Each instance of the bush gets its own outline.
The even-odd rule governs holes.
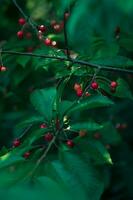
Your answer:
[[[120,1],[107,1],[79,0],[37,1],[30,0],[21,2],[14,0],[11,2],[7,0],[1,5],[0,60],[0,123],[0,145],[1,149],[0,154],[0,196],[3,200],[14,199],[45,199],[52,200],[54,199],[63,200],[76,198],[78,200],[127,200],[133,198],[133,192],[132,190],[133,182],[132,178],[133,174],[133,151],[132,120],[133,96],[132,94],[133,60],[132,56],[133,48],[132,18],[133,2],[130,0],[126,2]]]

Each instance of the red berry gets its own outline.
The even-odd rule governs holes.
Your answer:
[[[94,138],[98,140],[98,139],[102,138],[101,137],[100,133],[95,133],[94,136]]]
[[[32,53],[34,49],[33,48],[33,47],[28,47],[27,50],[27,52],[31,53],[31,51]]]
[[[91,88],[95,90],[98,89],[99,86],[97,82],[92,82],[91,84]]]
[[[85,96],[91,96],[91,95],[88,91],[87,93],[86,91]]]
[[[52,47],[57,47],[57,42],[56,41],[52,41],[51,44]]]
[[[25,159],[29,158],[29,157],[31,153],[29,152],[25,152],[23,156]]]
[[[52,20],[51,23],[52,28],[55,24],[56,24],[58,23],[54,20]]]
[[[47,127],[46,124],[44,124],[44,123],[40,125],[41,130],[42,129]]]
[[[18,31],[17,33],[17,37],[20,39],[22,39],[24,35],[23,31]]]
[[[45,141],[49,142],[53,139],[53,135],[50,133],[48,133],[45,135],[44,136]]]
[[[68,140],[66,143],[68,147],[73,148],[75,144],[74,143],[72,140]]]
[[[13,147],[17,147],[20,146],[21,143],[19,139],[15,139],[13,142]]]
[[[110,85],[112,89],[113,88],[116,88],[118,86],[117,82],[113,81],[112,81]]]
[[[56,32],[60,32],[62,29],[62,25],[58,24],[55,24],[53,27]]]
[[[116,88],[112,88],[110,89],[111,93],[115,93],[116,92]]]
[[[80,138],[81,137],[85,137],[87,135],[87,131],[85,130],[80,130],[79,133]]]
[[[84,94],[83,93],[82,89],[78,89],[76,92],[77,96],[80,97]]]
[[[111,147],[110,144],[106,144],[105,147],[108,151]]]
[[[46,38],[44,41],[44,43],[46,46],[50,46],[52,42],[50,38]]]
[[[4,66],[0,66],[0,71],[6,71],[8,69]]]
[[[25,35],[27,39],[31,39],[32,35],[30,32],[27,32],[26,35]]]
[[[20,25],[24,25],[26,22],[27,21],[23,18],[20,18],[18,21]]]
[[[77,83],[75,83],[74,88],[75,92],[76,91],[81,89],[81,85]]]
[[[44,25],[40,25],[38,28],[39,31],[44,32],[46,31],[46,27]]]
[[[68,13],[67,11],[65,14],[65,19],[69,19],[68,18],[70,15],[69,11]]]

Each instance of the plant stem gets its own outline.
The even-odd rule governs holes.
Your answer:
[[[86,67],[90,67],[95,69],[100,68],[101,71],[108,71],[115,72],[124,73],[133,74],[133,70],[126,69],[113,67],[111,66],[104,66],[100,65],[85,61],[74,59],[64,57],[56,56],[44,55],[32,53],[21,52],[11,51],[6,50],[2,50],[1,53],[2,54],[16,55],[21,56],[26,56],[35,57],[47,59],[56,60],[64,61],[68,61],[74,64],[78,64]],[[132,65],[131,67],[133,67]]]

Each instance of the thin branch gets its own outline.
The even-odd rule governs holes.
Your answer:
[[[28,17],[27,16],[23,11],[16,1],[17,0],[12,0],[14,4],[21,14],[23,15],[26,20],[27,20]]]
[[[106,66],[94,64],[90,62],[74,59],[70,59],[65,57],[56,56],[44,55],[32,53],[18,52],[14,51],[2,50],[1,53],[2,54],[16,55],[21,56],[26,56],[35,57],[47,59],[56,60],[64,61],[68,61],[74,64],[78,64],[86,67],[90,67],[95,69],[98,68],[99,70],[99,67],[101,71],[106,71],[117,72],[122,73],[133,74],[133,70],[126,69],[113,67],[111,66]],[[133,67],[133,66],[129,66],[132,67]]]
[[[64,35],[65,43],[65,47],[67,55],[67,58],[70,59],[70,55],[68,45],[68,39],[67,34],[66,21],[65,12],[64,15]]]

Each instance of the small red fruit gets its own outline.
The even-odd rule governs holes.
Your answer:
[[[32,35],[30,32],[27,32],[25,36],[27,39],[31,39]]]
[[[85,130],[80,130],[79,133],[80,138],[81,137],[85,137],[87,135],[87,131]]]
[[[17,37],[20,39],[22,39],[24,35],[23,31],[18,31],[17,33]]]
[[[97,82],[92,82],[91,84],[91,88],[95,90],[97,90],[99,86]]]
[[[68,18],[70,15],[69,11],[68,13],[67,11],[65,14],[65,19],[69,19]]]
[[[40,25],[38,28],[39,31],[44,32],[46,31],[46,27],[44,25]]]
[[[50,133],[48,133],[45,135],[44,136],[45,141],[49,142],[53,139],[53,135]]]
[[[100,133],[95,133],[94,136],[95,139],[99,140],[101,137]]]
[[[46,124],[44,124],[44,123],[40,125],[41,130],[42,129],[47,127]]]
[[[84,94],[83,93],[82,89],[78,89],[76,92],[77,96],[80,97]]]
[[[73,148],[75,144],[74,143],[72,140],[68,140],[66,143],[68,147]]]
[[[53,27],[53,28],[56,32],[60,32],[62,29],[62,25],[58,24],[55,24]]]
[[[113,81],[112,81],[110,85],[111,88],[116,88],[118,86],[117,82]]]
[[[81,85],[77,83],[75,83],[74,88],[75,92],[76,91],[81,89]]]
[[[26,22],[27,21],[23,18],[20,18],[18,21],[20,25],[24,25]]]
[[[13,142],[13,147],[17,147],[20,146],[21,143],[19,139],[15,139]]]
[[[51,23],[52,28],[57,22],[55,21],[57,20],[52,20]]]
[[[25,152],[23,156],[25,159],[29,158],[29,157],[31,153],[29,152]]]
[[[51,44],[52,47],[57,47],[57,42],[56,41],[52,41]]]
[[[52,41],[51,40],[50,38],[46,38],[44,41],[44,44],[47,46],[51,46]]]
[[[0,66],[0,71],[6,71],[8,69],[4,66]]]
[[[85,95],[85,96],[89,97],[87,96],[91,96],[92,95],[88,92],[86,92]]]

